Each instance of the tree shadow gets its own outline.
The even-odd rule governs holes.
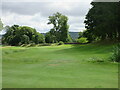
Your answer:
[[[108,45],[104,46],[105,45],[100,45],[86,44],[71,44],[71,47],[70,48],[62,49],[56,51],[54,52],[59,54],[60,53],[72,54],[76,53],[89,54],[104,54],[112,52],[112,46]]]

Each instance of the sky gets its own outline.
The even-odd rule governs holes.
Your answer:
[[[57,12],[59,12],[68,17],[69,31],[74,32],[79,32],[85,30],[85,23],[84,25],[85,16],[88,12],[91,6],[90,4],[92,0],[5,0],[3,1],[2,2],[2,14],[1,18],[4,25],[4,26],[8,25],[10,26],[16,24],[20,25],[21,26],[29,26],[35,28],[38,32],[43,33],[47,32],[54,26],[52,25],[48,25],[48,17],[52,15]]]

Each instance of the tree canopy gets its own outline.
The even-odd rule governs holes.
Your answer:
[[[52,24],[53,26],[54,27],[50,30],[49,35],[50,35],[52,40],[50,41],[54,42],[58,42],[61,41],[66,42],[70,41],[70,37],[68,33],[69,25],[67,24],[68,20],[67,16],[61,14],[61,13],[58,12],[56,13],[51,16],[49,16],[49,20],[48,24]],[[48,37],[48,34],[47,35]]]
[[[7,28],[5,36],[4,34],[2,38],[2,42],[3,44],[14,45],[19,45],[33,43],[37,44],[45,42],[44,41],[44,36],[41,34],[37,32],[36,31],[35,29],[30,27],[26,26],[12,25],[14,26],[8,27]]]
[[[120,40],[120,21],[119,23],[120,17],[119,19],[120,15],[120,7],[119,5],[120,3],[114,2],[93,2],[91,3],[92,7],[93,8],[91,8],[86,16],[86,20],[85,21],[86,26],[85,26],[87,30],[85,30],[87,31],[83,33],[84,36],[91,40],[97,40],[95,39],[99,40],[98,39],[102,40],[107,39],[116,40]]]

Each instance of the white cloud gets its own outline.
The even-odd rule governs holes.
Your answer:
[[[14,24],[23,25],[29,26],[37,29],[37,31],[41,32],[45,32],[49,31],[52,27],[52,25],[47,25],[48,20],[48,16],[52,15],[53,13],[60,12],[65,15],[68,16],[69,20],[68,22],[70,26],[69,32],[70,31],[75,31],[73,32],[84,30],[84,20],[85,16],[87,13],[90,7],[90,2],[88,0],[84,0],[84,2],[80,2],[83,0],[78,0],[79,2],[73,2],[73,0],[69,0],[69,3],[68,0],[63,1],[53,0],[53,2],[21,2],[17,1],[13,2],[6,2],[9,1],[9,0],[5,0],[3,4],[3,9],[2,7],[3,13],[2,20],[5,25],[10,25],[10,26]],[[11,1],[13,0],[10,0]],[[86,1],[88,2],[85,2]]]
[[[12,13],[7,13],[9,14],[4,17],[2,17],[2,21],[5,21],[3,23],[6,25],[10,25],[11,26],[15,24],[26,26],[30,26],[30,27],[38,29],[37,30],[37,31],[42,32],[46,32],[51,29],[49,28],[52,28],[52,25],[47,25],[47,21],[48,22],[46,18],[40,16],[40,14],[36,14],[32,16],[28,15],[19,15],[14,13],[10,14]]]
[[[5,0],[2,2],[90,2],[94,0],[92,0]]]

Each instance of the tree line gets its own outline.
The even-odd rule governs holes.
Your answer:
[[[91,3],[92,7],[93,8],[91,8],[86,16],[85,21],[84,20],[86,30],[82,32],[79,33],[81,38],[82,35],[82,37],[86,37],[89,41],[90,42],[98,40],[104,40],[108,39],[109,40],[113,40],[120,41],[120,2],[93,2]]]
[[[35,43],[35,44],[44,43],[45,41],[44,40],[44,36],[38,32],[37,33],[36,29],[26,26],[12,25],[14,26],[9,27],[8,25],[6,28],[6,33],[7,34],[3,35],[2,39],[2,43],[8,45],[16,46],[24,44]]]
[[[113,40],[120,41],[120,3],[116,2],[93,2],[91,3],[92,7],[88,12],[86,16],[85,21],[84,20],[86,30],[82,31],[84,32],[79,32],[79,36],[78,40],[74,41],[75,42],[85,43],[102,40]],[[68,17],[64,15],[60,14],[62,13],[56,12],[58,13],[55,13],[51,16],[48,17],[49,22],[47,23],[53,25],[53,28],[49,29],[51,30],[45,34],[45,36],[37,32],[36,29],[30,27],[24,26],[14,25],[10,27],[8,26],[6,29],[6,33],[7,34],[3,35],[2,42],[3,44],[12,45],[19,45],[33,43],[37,44],[42,43],[56,43],[61,41],[65,43],[68,42],[73,42],[72,38],[71,37],[68,32],[69,28],[68,21]],[[0,27],[4,26],[2,25],[4,24],[0,24]]]
[[[11,26],[7,26],[5,27],[6,33],[3,35],[2,40],[2,44],[15,46],[20,45],[33,43],[35,44],[46,43],[50,43],[65,42],[71,42],[72,40],[68,32],[69,26],[67,22],[68,22],[68,17],[64,15],[62,15],[62,14],[58,12],[56,13],[51,16],[49,16],[49,20],[48,24],[53,24],[53,28],[48,32],[47,32],[45,36],[36,31],[36,29],[26,26],[24,26],[14,25],[10,27]],[[2,27],[2,24],[1,25]]]

